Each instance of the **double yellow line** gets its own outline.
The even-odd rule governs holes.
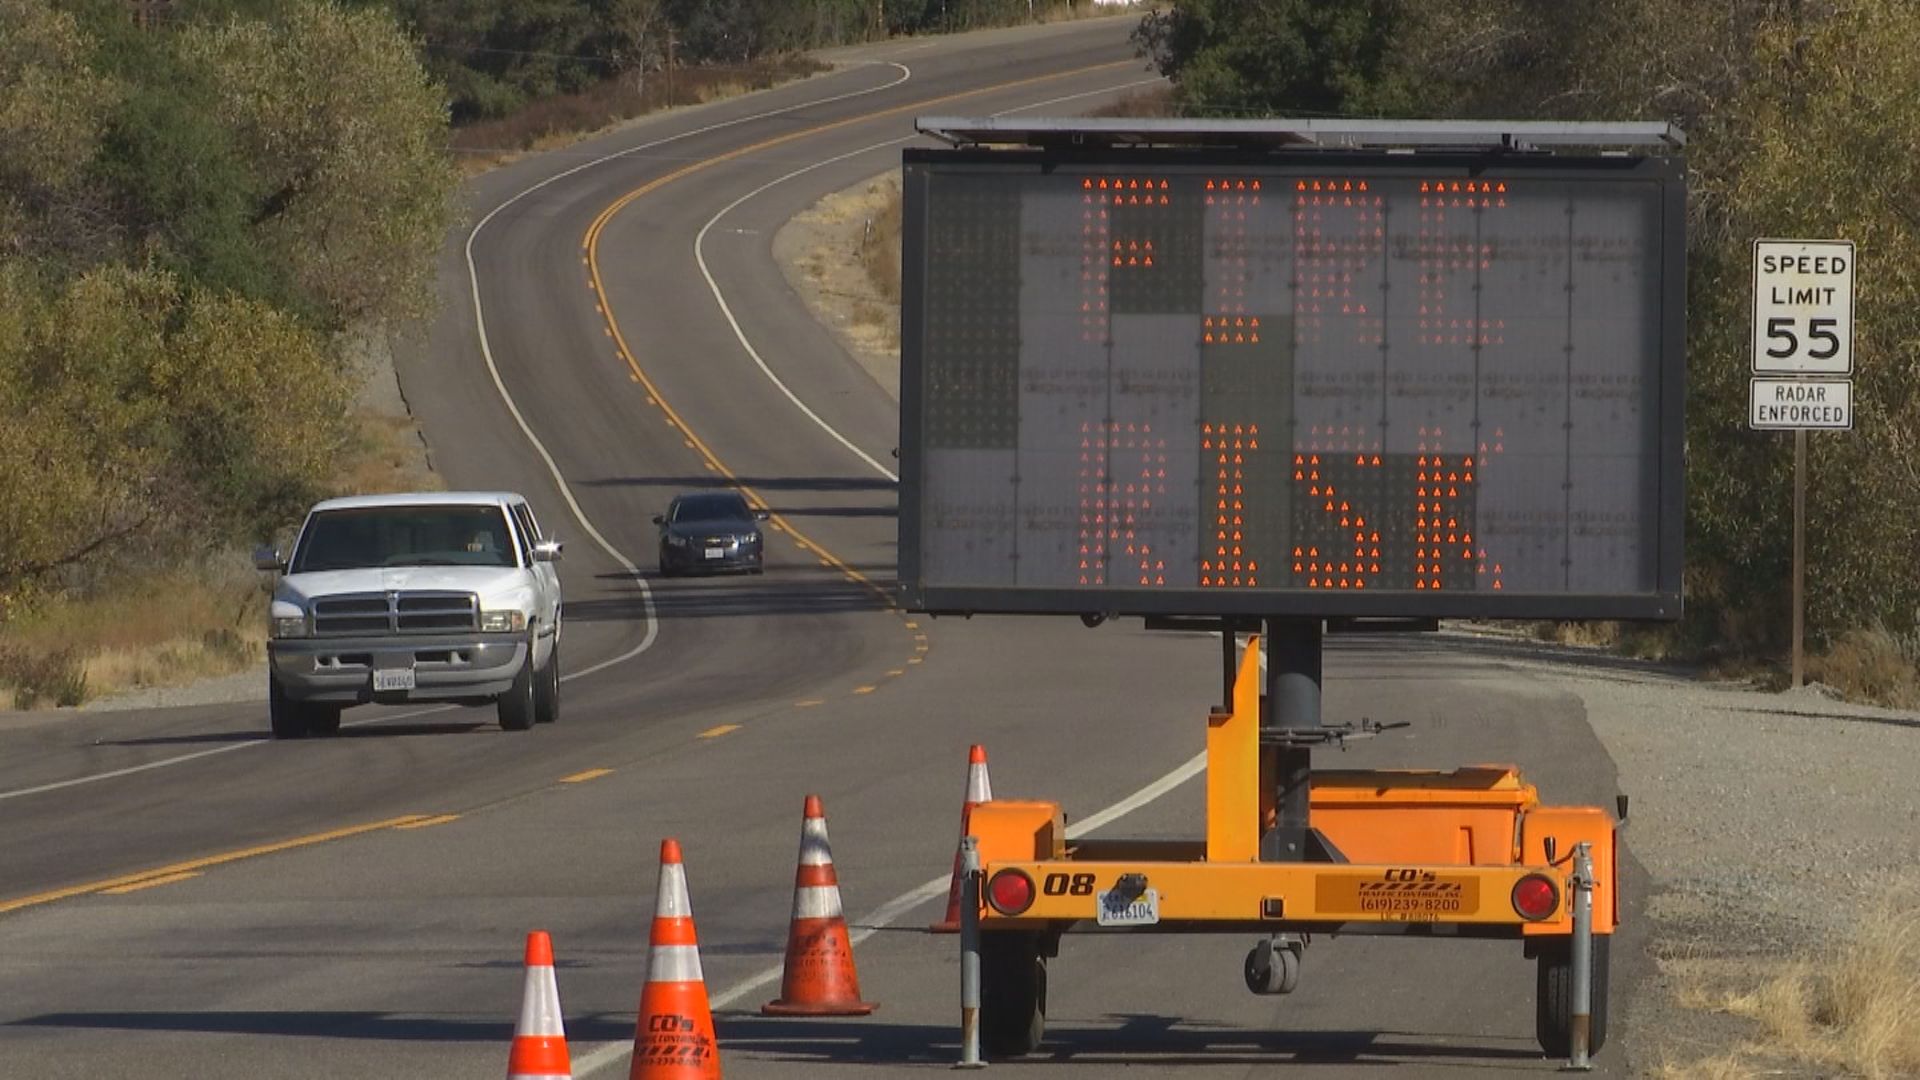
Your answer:
[[[772,138],[684,166],[623,195],[596,216],[583,238],[584,259],[600,309],[619,353],[636,379],[709,467],[740,489],[801,547],[880,597],[891,609],[893,597],[885,589],[805,535],[771,509],[761,494],[744,484],[666,401],[629,349],[609,302],[599,267],[598,242],[606,226],[624,208],[662,186],[727,161],[801,139],[864,122],[921,110],[956,100],[1128,65],[1133,61],[1116,61],[954,93],[857,116]],[[0,901],[0,915],[79,896],[107,893],[118,894],[187,880],[212,867],[389,829],[418,829],[457,820],[456,814],[429,815],[411,814],[178,862],[134,873]],[[609,770],[591,770],[562,780],[573,783],[602,776]],[[917,635],[917,651],[925,653],[924,635]],[[701,734],[708,738],[723,733],[719,728]]]
[[[117,877],[0,901],[0,914],[83,895],[99,893],[118,893],[185,880],[208,868],[255,857],[301,848],[385,829],[419,827],[454,820],[455,815],[428,816],[414,814],[363,824],[189,860]]]
[[[591,222],[583,237],[583,258],[598,307],[618,353],[640,385],[711,470],[726,478],[757,507],[768,511],[774,523],[806,551],[878,596],[892,609],[893,595],[802,532],[782,515],[775,513],[762,495],[740,479],[667,401],[636,359],[623,334],[603,282],[599,261],[599,242],[608,224],[630,204],[670,183],[740,157],[852,125],[918,111],[952,101],[1129,65],[1135,61],[1115,61],[944,95],[836,121],[767,139],[688,164],[631,190],[604,208]]]

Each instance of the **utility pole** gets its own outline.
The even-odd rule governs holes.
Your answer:
[[[671,108],[674,103],[674,57],[675,37],[673,28],[669,26],[666,37],[667,108]]]

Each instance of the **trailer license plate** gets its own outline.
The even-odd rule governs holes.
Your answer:
[[[1146,889],[1141,895],[1133,896],[1107,891],[1097,893],[1096,922],[1102,926],[1137,926],[1158,924],[1159,918],[1159,897],[1156,889]]]
[[[709,559],[717,559],[724,558],[725,554],[725,549],[720,547],[710,547],[705,549],[705,557]]]
[[[408,691],[416,689],[416,674],[412,668],[403,669],[376,669],[373,674],[373,688],[375,692]]]

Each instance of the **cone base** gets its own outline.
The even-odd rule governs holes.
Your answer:
[[[861,1016],[870,1014],[878,1008],[878,1004],[859,1001],[809,1003],[774,1001],[762,1006],[761,1013],[768,1016]]]
[[[960,928],[958,921],[947,921],[930,924],[927,928],[927,932],[932,933],[957,933]]]

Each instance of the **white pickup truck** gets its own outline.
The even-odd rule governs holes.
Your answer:
[[[340,498],[312,507],[288,556],[263,548],[254,555],[259,569],[280,572],[271,601],[268,655],[271,729],[277,739],[337,734],[343,708],[354,704],[430,701],[496,703],[500,727],[516,731],[557,719],[560,700],[561,589],[556,567],[562,545],[544,537],[526,500],[513,493],[439,492]]]

